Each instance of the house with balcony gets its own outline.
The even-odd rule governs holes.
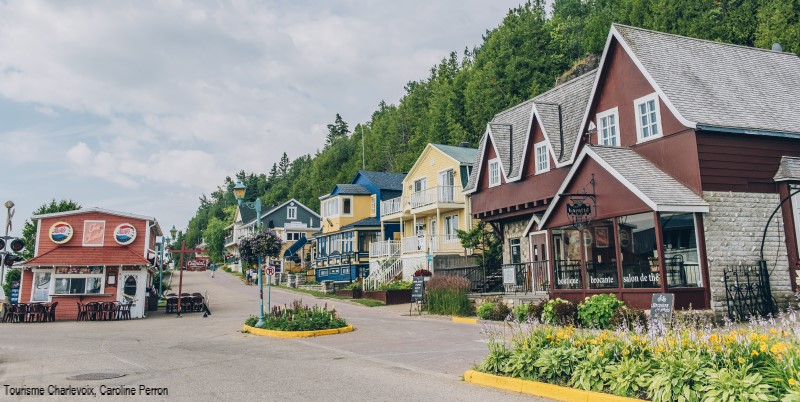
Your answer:
[[[472,165],[476,157],[477,150],[466,145],[456,146],[429,143],[402,182],[403,191],[399,196],[381,202],[381,225],[396,224],[401,229],[395,236],[372,244],[370,251],[370,264],[372,273],[368,279],[374,287],[401,275],[406,280],[410,280],[416,270],[427,269],[433,272],[443,269],[471,266],[476,264],[472,251],[463,248],[457,235],[457,230],[471,230],[473,221],[469,208],[468,197],[462,192],[471,173]]]
[[[351,282],[369,274],[369,255],[370,245],[379,241],[394,238],[399,229],[399,223],[381,224],[381,202],[386,198],[394,198],[400,195],[405,174],[365,171],[359,171],[351,182],[346,184],[337,184],[329,194],[320,197],[321,231],[315,234],[316,251],[313,259],[314,263],[315,277],[317,281]]]
[[[282,247],[280,259],[269,262],[280,271],[289,270],[293,272],[299,272],[306,257],[311,255],[311,245],[309,241],[314,233],[320,230],[321,218],[318,214],[295,199],[291,199],[279,205],[262,207],[261,218],[262,228],[274,230],[284,242]],[[229,268],[238,272],[244,272],[238,257],[238,242],[241,237],[256,233],[256,212],[253,208],[238,206],[235,215],[234,223],[228,226],[228,234],[225,239],[225,247],[227,255],[226,262]]]
[[[546,232],[538,231],[524,232],[532,219],[541,217],[555,196],[569,169],[575,144],[579,139],[579,127],[595,78],[593,71],[556,86],[548,91],[499,113],[488,124],[480,143],[474,168],[464,191],[470,198],[472,218],[486,222],[503,242],[503,267],[488,267],[483,276],[474,280],[473,290],[498,291],[505,287],[526,292],[544,292],[549,289],[550,279],[548,265],[549,250]],[[503,284],[502,268],[515,270],[516,283]]]

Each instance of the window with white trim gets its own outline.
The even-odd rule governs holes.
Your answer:
[[[598,130],[598,145],[619,146],[620,144],[618,126],[618,108],[614,108],[597,114]]]
[[[547,144],[544,140],[535,145],[536,169],[536,174],[547,172],[550,168]]]
[[[287,241],[297,241],[300,239],[301,235],[301,233],[299,232],[286,232],[285,239]]]
[[[659,137],[663,134],[662,133],[660,122],[658,95],[654,93],[635,100],[634,103],[636,115],[637,137],[639,142],[648,140]]]
[[[57,267],[55,270],[55,281],[54,294],[101,294],[103,289],[104,270],[102,266],[90,267]]]
[[[288,207],[287,210],[287,219],[293,220],[297,219],[297,207]]]
[[[488,171],[489,173],[489,186],[492,187],[496,186],[500,184],[500,171],[499,160],[500,159],[496,158],[489,161]]]

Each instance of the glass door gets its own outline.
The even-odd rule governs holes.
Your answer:
[[[454,172],[452,168],[447,170],[439,173],[439,201],[442,202],[450,203],[454,201]]]

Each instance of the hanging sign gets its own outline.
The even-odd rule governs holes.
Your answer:
[[[50,227],[49,232],[49,236],[52,242],[59,244],[63,244],[67,242],[72,238],[73,234],[73,229],[69,223],[63,222],[56,222]]]
[[[135,227],[129,223],[124,223],[117,226],[114,231],[114,238],[117,243],[121,245],[128,245],[134,242],[136,238],[137,232]]]

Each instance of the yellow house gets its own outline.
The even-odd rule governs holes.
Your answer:
[[[337,184],[331,193],[320,197],[320,203],[322,230],[315,235],[316,246],[315,263],[315,276],[317,281],[349,282],[369,275],[369,251],[370,245],[386,238],[390,238],[400,229],[398,224],[382,225],[380,219],[381,214],[380,203],[383,197],[396,197],[401,193],[403,174],[364,171],[360,171],[350,184]]]
[[[468,180],[477,152],[474,148],[436,144],[428,144],[403,181],[401,196],[381,202],[382,224],[399,223],[400,231],[390,240],[374,243],[370,250],[370,267],[372,271],[384,273],[383,277],[372,279],[380,284],[401,273],[406,280],[410,279],[416,270],[423,268],[432,271],[476,265],[470,251],[463,248],[457,235],[457,230],[470,230],[473,226],[469,201],[462,191]]]

